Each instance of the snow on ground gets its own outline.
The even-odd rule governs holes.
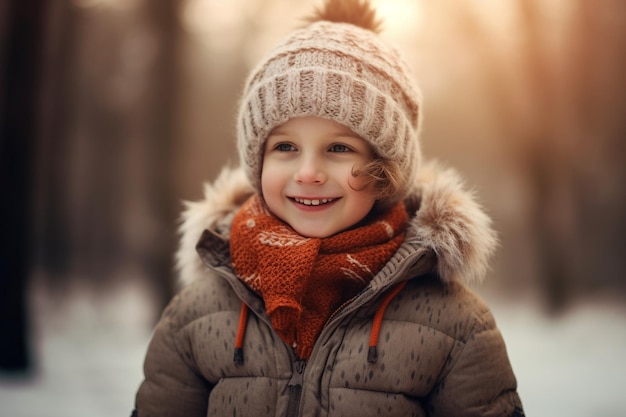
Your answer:
[[[150,301],[144,290],[137,285],[130,285],[105,297],[96,295],[91,291],[77,289],[69,296],[61,300],[49,299],[42,288],[35,288],[32,299],[33,303],[35,349],[37,372],[32,380],[7,379],[3,380],[0,373],[0,417],[95,417],[130,416],[134,401],[134,394],[142,378],[143,357],[151,334],[151,321],[153,312],[149,305]]]
[[[77,291],[71,296],[59,301],[50,300],[41,288],[34,292],[34,325],[38,371],[33,380],[3,379],[0,374],[0,417],[94,417],[129,416],[132,409],[135,392],[142,378],[142,361],[151,333],[150,322],[153,316],[149,298],[139,285],[130,285],[105,297],[95,295],[89,291]],[[519,384],[519,390],[528,416],[609,417],[626,417],[626,361],[623,357],[626,352],[626,308],[617,304],[594,303],[584,304],[559,318],[547,320],[537,307],[527,302],[505,303],[497,301],[491,302],[496,318],[504,336]]]
[[[589,302],[581,304],[561,317],[548,320],[534,303],[522,303],[510,305],[492,304],[496,319],[505,339],[518,382],[518,388],[527,416],[610,417],[626,417],[626,317],[626,306],[616,303]]]

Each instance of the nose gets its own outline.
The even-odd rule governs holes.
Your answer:
[[[306,158],[302,158],[294,174],[294,179],[297,183],[306,184],[321,184],[325,182],[327,177],[324,170],[323,165],[319,159],[315,157],[308,157]]]

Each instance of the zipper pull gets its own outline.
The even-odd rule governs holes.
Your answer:
[[[292,375],[288,383],[289,398],[287,406],[287,411],[286,416],[298,416],[303,386],[303,376],[306,365],[306,360],[297,359],[292,363],[293,369]]]
[[[306,365],[306,360],[295,360],[294,364],[292,376],[288,382],[288,386],[293,387],[301,387],[303,383],[303,376]]]

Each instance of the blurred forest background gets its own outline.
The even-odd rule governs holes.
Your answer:
[[[2,189],[0,242],[0,369],[21,371],[29,368],[29,291],[36,282],[52,296],[61,298],[77,285],[102,294],[133,279],[141,283],[153,301],[154,319],[175,290],[172,256],[177,244],[177,220],[183,201],[201,198],[203,182],[212,180],[225,163],[237,164],[234,142],[234,115],[246,72],[317,3],[282,0],[68,0],[62,1],[0,0],[0,182]],[[582,297],[610,297],[621,301],[626,292],[626,2],[619,0],[436,0],[374,0],[385,23],[382,36],[400,47],[409,59],[425,97],[422,142],[425,154],[461,171],[494,220],[502,242],[485,288],[507,299],[533,298],[550,314],[560,314]]]

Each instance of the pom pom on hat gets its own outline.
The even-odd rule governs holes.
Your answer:
[[[376,17],[376,12],[368,1],[358,0],[327,0],[322,7],[316,8],[313,14],[304,20],[309,22],[326,21],[341,23],[350,23],[356,26],[378,33],[382,25],[382,21]]]
[[[277,45],[251,73],[246,83],[240,106],[237,125],[237,140],[239,155],[251,183],[259,192],[264,145],[266,139],[273,129],[294,117],[314,116],[335,121],[346,126],[370,144],[379,156],[396,162],[405,176],[398,199],[403,197],[414,182],[421,157],[419,138],[421,96],[410,71],[398,51],[382,42],[375,33],[381,25],[368,2],[359,0],[329,0],[309,20],[310,24],[293,32]]]

